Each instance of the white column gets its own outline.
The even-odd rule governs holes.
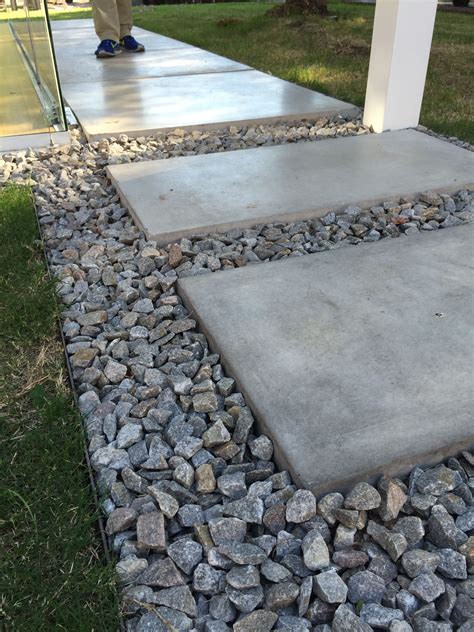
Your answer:
[[[418,125],[437,7],[437,0],[376,0],[376,6],[365,106],[364,123],[372,126],[376,132],[408,128]]]

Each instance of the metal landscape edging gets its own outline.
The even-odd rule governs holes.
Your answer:
[[[68,380],[75,407],[79,415],[83,450],[95,507],[97,512],[97,517],[96,524],[100,533],[106,564],[111,564],[113,561],[104,525],[104,520],[99,501],[99,497],[87,445],[87,441],[84,423],[82,414],[79,409],[78,397],[74,384],[72,368],[66,348],[66,341],[63,330],[60,314],[64,308],[60,303],[55,291],[54,298],[58,311],[56,318],[59,329],[63,352],[67,369]],[[49,280],[54,282],[56,278],[52,273],[43,236],[41,225],[39,221],[38,212],[33,187],[30,188],[35,218],[38,229],[39,238]],[[120,607],[118,608],[120,631],[125,632],[126,629]],[[116,583],[115,586],[118,607],[120,602]]]

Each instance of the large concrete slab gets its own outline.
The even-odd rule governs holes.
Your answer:
[[[213,128],[233,123],[262,122],[278,119],[291,120],[337,114],[352,114],[358,111],[354,106],[267,75],[239,63],[172,39],[136,27],[133,34],[145,44],[147,51],[145,55],[124,54],[113,60],[96,60],[93,54],[97,43],[92,20],[54,21],[53,38],[56,45],[58,66],[65,98],[81,124],[88,139],[92,140],[124,133],[132,137],[177,128]]]
[[[85,28],[92,30],[94,29],[94,24],[92,19],[86,18],[85,19],[55,20],[51,20],[51,28],[53,32],[61,30],[74,31]]]
[[[138,225],[161,244],[202,231],[219,231],[273,221],[288,221],[319,216],[327,212],[351,204],[368,205],[404,195],[413,195],[427,189],[451,190],[474,184],[474,154],[414,130],[406,130],[381,134],[236,151],[232,152],[111,166],[109,173],[124,202],[133,214]]]
[[[273,438],[277,460],[281,468],[289,468],[297,483],[318,492],[346,488],[348,484],[383,472],[399,475],[417,463],[428,463],[465,446],[474,444],[473,402],[473,264],[474,224],[413,237],[406,237],[218,273],[179,281],[179,291],[209,338],[212,347],[220,353],[228,373],[236,378],[259,422],[260,430]]]
[[[246,70],[250,70],[249,67],[198,48],[188,46],[179,48],[166,48],[162,47],[155,50],[149,49],[142,55],[124,53],[112,60],[97,60],[95,56],[91,54],[95,48],[91,47],[88,56],[80,56],[80,73],[77,72],[77,57],[73,48],[63,49],[58,55],[58,64],[60,77],[62,84],[78,84],[92,82],[118,82],[155,77],[161,77],[179,75],[188,75]],[[143,43],[147,45],[146,38],[142,38]],[[129,95],[123,101],[128,102]]]
[[[351,105],[254,70],[245,71],[176,76],[118,82],[89,82],[63,85],[63,95],[79,120],[88,138],[94,140],[123,133],[133,136],[153,133],[158,130],[171,130],[177,127],[195,129],[220,127],[231,124],[312,118],[340,113],[353,113],[358,110]]]
[[[75,30],[61,28],[56,30],[55,26],[58,22],[52,23],[53,42],[55,46],[56,55],[60,62],[65,65],[72,62],[76,67],[77,80],[80,81],[83,73],[77,72],[77,59],[81,57],[81,62],[84,57],[89,57],[97,63],[103,63],[111,60],[105,60],[100,61],[96,60],[94,53],[98,43],[98,39],[93,29],[84,26]],[[133,31],[134,36],[145,45],[147,51],[162,50],[182,48],[188,49],[193,47],[183,42],[139,28],[135,27]],[[127,55],[129,57],[133,59],[134,55]],[[113,63],[117,60],[122,57],[112,60]],[[143,60],[143,56],[137,56]]]

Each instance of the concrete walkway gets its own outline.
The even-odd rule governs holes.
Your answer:
[[[296,483],[320,494],[385,471],[394,474],[409,470],[415,463],[434,460],[472,442],[472,351],[470,323],[472,312],[473,225],[431,233],[395,239],[181,280],[178,290],[256,414],[261,430],[272,438],[279,467],[290,469]],[[263,223],[316,217],[350,204],[367,205],[412,196],[424,190],[451,191],[474,186],[474,154],[413,130],[110,166],[108,173],[137,224],[162,245],[193,233],[213,232]],[[294,85],[184,43],[136,29],[149,51],[143,56],[125,55],[102,63],[92,56],[96,41],[90,21],[54,23],[63,92],[90,140],[122,133],[137,136],[177,127],[193,129],[356,112],[352,106]]]
[[[137,28],[133,33],[148,47],[145,55],[123,54],[115,59],[97,60],[93,54],[98,42],[90,19],[52,22],[53,36],[64,97],[81,124],[87,137],[92,140],[124,133],[130,136],[139,136],[176,128],[212,128],[247,122],[266,122],[274,120],[298,120],[358,112],[356,107],[260,72],[244,65],[178,41]]]
[[[163,245],[192,233],[221,231],[275,221],[292,221],[322,216],[329,210],[337,210],[349,204],[368,206],[392,199],[398,201],[401,196],[412,196],[430,188],[447,191],[456,190],[474,185],[474,154],[414,130],[276,146],[197,156],[110,166],[109,173],[124,202],[147,235]]]
[[[472,341],[473,268],[474,225],[468,225],[427,234],[389,240],[181,280],[178,287],[188,307],[239,386],[260,423],[260,430],[272,438],[279,467],[289,469],[297,483],[318,493],[345,488],[351,483],[384,471],[400,475],[414,465],[440,459],[474,440],[472,370],[474,357]]]

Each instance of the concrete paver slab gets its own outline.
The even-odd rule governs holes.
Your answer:
[[[122,133],[134,136],[177,128],[214,128],[234,123],[257,122],[286,119],[290,120],[342,113],[355,113],[358,109],[348,104],[254,70],[245,71],[165,77],[118,83],[108,82],[94,82],[63,85],[63,95],[79,120],[88,138],[94,140]],[[127,99],[120,98],[126,93]]]
[[[359,110],[351,105],[294,85],[251,69],[247,66],[175,40],[134,27],[134,35],[145,44],[147,51],[145,55],[124,54],[113,60],[96,60],[93,54],[97,43],[92,20],[54,21],[53,35],[64,96],[90,140],[123,133],[134,136],[182,127],[194,128],[213,127],[242,122],[260,122],[278,119],[296,119],[341,113],[354,114]],[[125,92],[128,99],[122,99]]]
[[[302,257],[180,280],[179,292],[220,355],[229,374],[236,378],[264,433],[272,438],[279,467],[289,468],[296,482],[318,493],[339,488],[381,472],[401,474],[417,463],[436,461],[463,446],[474,444],[473,409],[473,265],[474,225],[468,225],[412,237],[404,237]]]
[[[90,57],[98,63],[105,63],[112,60],[96,60],[94,53],[98,43],[98,39],[93,29],[87,28],[80,28],[74,31],[67,29],[55,30],[53,24],[53,41],[55,48],[57,58],[60,65],[76,63],[76,79],[81,82],[82,76],[82,72],[77,72],[77,58]],[[136,38],[143,43],[148,51],[174,49],[192,49],[193,47],[183,42],[164,36],[150,32],[140,28],[134,28],[134,34]],[[133,60],[133,55],[127,55],[127,58],[132,57]],[[139,54],[138,57],[143,58]],[[112,61],[115,63],[116,59]]]
[[[162,244],[199,232],[219,231],[273,221],[287,221],[315,217],[350,204],[371,204],[405,195],[413,195],[429,188],[440,190],[459,189],[474,182],[474,154],[414,130],[401,131],[316,142],[302,143],[148,162],[110,166],[109,173],[123,200],[142,229]]]
[[[94,24],[92,18],[83,18],[85,19],[55,20],[51,21],[51,29],[54,31],[52,32],[61,30],[74,31],[78,29],[89,29],[94,30]]]
[[[119,82],[135,79],[180,75],[185,75],[246,70],[250,67],[194,47],[182,48],[161,48],[157,50],[147,50],[146,54],[141,55],[124,53],[112,60],[97,60],[94,55],[81,56],[80,75],[77,71],[77,57],[73,48],[65,49],[58,55],[60,78],[63,84],[77,84],[89,82]]]

